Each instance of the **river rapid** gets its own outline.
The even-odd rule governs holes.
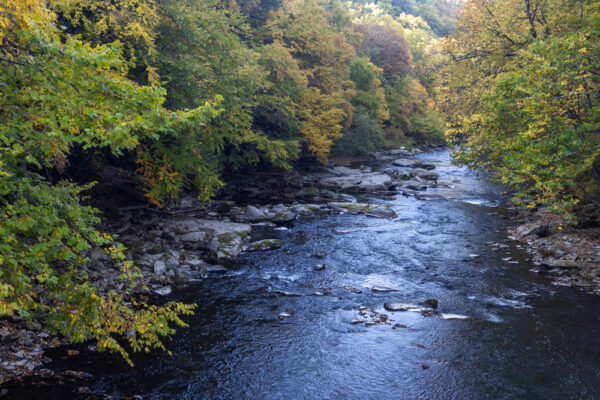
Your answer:
[[[95,376],[87,394],[74,394],[75,387],[57,385],[23,388],[19,398],[85,398],[107,393],[117,399],[140,394],[145,399],[572,399],[600,399],[600,299],[569,288],[554,286],[533,271],[524,251],[506,239],[507,220],[501,190],[468,169],[452,166],[447,150],[415,156],[424,161],[435,164],[442,186],[426,190],[422,198],[399,196],[389,200],[373,199],[396,210],[397,219],[380,219],[362,215],[340,214],[302,217],[286,228],[264,233],[282,239],[284,245],[278,250],[242,254],[225,274],[175,292],[174,298],[199,304],[196,313],[168,346],[173,357],[163,354],[135,357],[136,367],[131,370],[113,357],[95,356],[80,362]],[[386,311],[384,303],[397,302],[417,304],[428,299],[438,299],[437,311]],[[325,264],[325,270],[314,270],[315,264]]]

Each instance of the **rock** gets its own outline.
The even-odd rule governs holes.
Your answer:
[[[17,358],[24,358],[25,356],[25,352],[22,350],[17,351],[19,352],[14,353],[14,356]]]
[[[170,286],[165,286],[154,290],[154,294],[155,293],[161,296],[166,296],[170,294],[171,294],[172,290]]]
[[[350,323],[354,325],[359,324],[366,323],[366,320],[362,319],[359,319],[355,318],[350,321]]]
[[[544,236],[548,230],[548,224],[541,222],[534,222],[530,223],[521,225],[514,230],[513,236],[518,239],[521,239],[527,236],[531,235],[536,234],[540,236]]]
[[[342,190],[351,191],[366,191],[387,190],[387,187],[392,184],[392,180],[389,175],[382,173],[363,173],[359,170],[352,170],[357,172],[351,175],[328,177],[320,180],[320,184],[326,187]]]
[[[292,317],[292,315],[286,312],[281,312],[278,316],[279,319],[283,319]]]
[[[165,262],[161,260],[158,260],[154,262],[154,274],[157,275],[163,275],[166,273],[167,269]]]
[[[182,242],[194,243],[198,243],[198,244],[203,242],[207,236],[206,232],[200,231],[196,231],[198,232],[190,232],[177,237]]]
[[[282,246],[282,241],[279,239],[264,239],[262,240],[253,242],[249,244],[248,244],[247,248],[249,251],[266,250],[271,250],[276,249]]]
[[[326,268],[324,264],[317,264],[313,266],[313,270],[318,271],[326,270],[324,269]]]
[[[275,290],[275,293],[285,296],[290,297],[298,297],[302,296],[301,294],[290,292],[283,290]]]
[[[481,257],[481,255],[480,254],[476,254],[472,253],[468,255],[470,256],[468,257],[472,258],[472,259]]]
[[[438,180],[439,176],[437,173],[429,171],[423,170],[414,170],[413,172],[420,178],[425,180],[432,181]]]
[[[241,253],[242,249],[242,238],[234,234],[223,234],[217,236],[209,243],[208,248],[210,251],[210,255],[213,261],[215,260],[230,259],[237,257]]]
[[[356,197],[353,196],[348,194],[342,193],[339,194],[340,199],[341,199],[344,201],[352,203],[356,203],[357,201]]]
[[[302,195],[300,196],[315,198],[313,197],[318,197],[320,194],[319,190],[315,187],[314,186],[310,186],[310,187],[303,188],[300,193]]]
[[[442,313],[441,312],[440,317],[447,320],[465,320],[472,319],[469,317],[464,315],[447,313]]]
[[[224,273],[228,272],[228,269],[221,265],[210,265],[206,266],[205,270],[210,273]]]
[[[421,366],[423,370],[426,370],[430,368],[430,366],[426,364],[422,364]]]
[[[417,191],[426,190],[428,186],[420,182],[412,180],[411,180],[404,182],[402,187]]]
[[[436,167],[434,164],[428,163],[418,160],[413,164],[416,167],[421,168],[427,170],[432,170],[436,168]]]
[[[287,223],[293,221],[297,216],[296,214],[289,209],[287,211],[279,212],[276,213],[270,218],[272,222],[277,223]]]
[[[174,270],[178,268],[179,264],[179,252],[173,250],[166,254],[167,255],[165,259],[165,265],[168,271],[169,270]]]
[[[434,298],[430,298],[432,299],[428,299],[418,304],[434,309],[437,309],[438,305],[438,300]]]
[[[366,203],[353,203],[335,202],[331,202],[327,204],[331,208],[337,211],[355,213],[353,214],[361,213],[370,216],[380,218],[396,218],[397,216],[394,210],[386,206],[374,204]]]
[[[569,269],[574,269],[579,267],[580,263],[573,260],[563,259],[545,258],[547,259],[543,259],[539,262],[544,265],[548,267],[554,268]]]
[[[397,218],[397,215],[395,211],[389,207],[385,206],[378,206],[374,208],[366,211],[363,213],[368,216],[379,218],[385,218],[390,219]]]
[[[348,291],[353,293],[358,294],[362,293],[362,290],[359,289],[355,287],[349,286],[343,286],[343,290],[344,289]]]
[[[298,215],[303,216],[309,216],[313,215],[313,211],[309,208],[303,205],[294,205],[296,206],[292,206],[292,211]]]
[[[244,220],[250,222],[255,222],[264,221],[266,218],[266,214],[262,211],[255,207],[251,205],[248,205],[245,210],[243,217]]]
[[[421,307],[415,304],[398,302],[392,302],[390,303],[386,303],[384,304],[384,308],[389,311],[395,312],[408,311],[421,311]]]
[[[397,289],[387,287],[379,286],[373,286],[372,289],[372,291],[377,292],[394,292],[399,290]]]
[[[95,248],[90,251],[89,256],[90,260],[94,263],[101,262],[105,262],[110,261],[110,257],[105,251],[100,248]]]
[[[251,230],[251,226],[247,224],[243,223],[230,222],[215,220],[196,219],[195,222],[195,227],[194,227],[196,231],[206,231],[214,233],[216,235],[234,233],[240,235],[246,234],[250,234]]]
[[[352,229],[344,230],[334,229],[334,231],[332,232],[339,234],[346,234],[361,231],[357,229]]]
[[[396,166],[403,167],[412,167],[414,163],[414,161],[413,160],[401,159],[396,159],[398,160],[394,160],[392,164]]]

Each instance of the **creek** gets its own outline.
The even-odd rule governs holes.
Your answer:
[[[340,214],[302,217],[286,228],[266,232],[283,240],[282,248],[271,251],[242,253],[225,274],[174,292],[176,299],[199,304],[196,313],[168,346],[173,355],[160,354],[133,358],[137,366],[131,370],[117,361],[93,367],[94,378],[91,393],[111,393],[115,398],[140,395],[145,399],[580,399],[600,399],[600,299],[569,288],[552,286],[547,279],[535,273],[523,249],[506,239],[507,220],[501,190],[473,171],[451,165],[447,150],[417,155],[417,159],[435,164],[441,186],[428,189],[420,198],[400,196],[383,202],[397,212],[397,219],[380,219],[362,215]],[[69,398],[73,391],[55,386],[23,389],[22,398]],[[387,311],[383,304],[397,302],[417,304],[428,299],[438,299],[437,310]],[[324,264],[325,270],[314,270],[315,264]]]

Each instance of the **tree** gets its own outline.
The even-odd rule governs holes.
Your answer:
[[[82,204],[82,193],[92,185],[78,186],[66,180],[49,182],[41,173],[50,169],[61,171],[69,161],[69,154],[75,148],[104,148],[116,155],[135,148],[140,142],[158,140],[164,135],[194,135],[201,138],[203,147],[214,143],[204,125],[219,114],[218,108],[208,103],[193,110],[175,113],[162,107],[165,91],[159,86],[140,86],[125,77],[127,68],[118,45],[91,45],[54,29],[49,14],[30,19],[16,17],[20,11],[26,14],[33,6],[27,2],[24,9],[12,9],[16,16],[8,18],[18,24],[19,30],[3,37],[0,82],[3,89],[0,100],[0,257],[0,315],[18,315],[25,318],[41,317],[49,331],[62,334],[75,343],[96,338],[99,349],[119,352],[129,361],[128,354],[119,340],[127,333],[127,341],[134,351],[164,348],[159,338],[173,334],[173,325],[186,326],[179,316],[191,313],[194,306],[170,302],[162,306],[151,306],[138,302],[132,297],[138,276],[136,269],[124,256],[123,247],[106,234],[96,231],[99,220],[95,210]],[[100,293],[88,280],[89,259],[86,254],[92,248],[105,251],[121,271],[123,280],[130,285],[122,292]],[[210,190],[217,181],[203,181],[201,189]],[[155,181],[160,182],[167,178],[159,175]]]
[[[583,176],[592,177],[598,155],[597,131],[599,124],[598,115],[598,32],[599,20],[598,5],[593,2],[576,2],[505,0],[500,2],[480,2],[481,8],[470,6],[461,20],[456,39],[441,43],[449,59],[442,70],[440,90],[446,101],[454,93],[455,98],[449,101],[446,108],[452,115],[453,125],[448,134],[456,140],[463,140],[457,155],[458,161],[473,166],[486,166],[494,172],[498,180],[516,189],[515,203],[533,206],[545,204],[556,210],[569,210],[578,200],[597,192],[597,184],[591,179],[592,185],[576,185]]]
[[[386,82],[391,84],[396,78],[404,76],[410,71],[411,56],[410,55],[409,45],[405,38],[401,33],[390,26],[373,23],[365,25],[358,26],[358,31],[363,33],[363,37],[362,46],[364,50],[370,57],[377,66],[383,69],[383,76]]]

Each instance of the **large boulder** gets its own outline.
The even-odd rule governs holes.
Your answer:
[[[321,179],[320,184],[328,188],[345,191],[368,191],[387,190],[388,187],[392,185],[392,178],[388,175],[384,173],[363,173],[359,170],[353,170],[357,173],[349,175],[329,177]]]
[[[547,233],[548,229],[548,224],[543,222],[534,222],[521,225],[514,230],[513,235],[517,239],[521,239],[527,236],[535,234],[542,236]]]

